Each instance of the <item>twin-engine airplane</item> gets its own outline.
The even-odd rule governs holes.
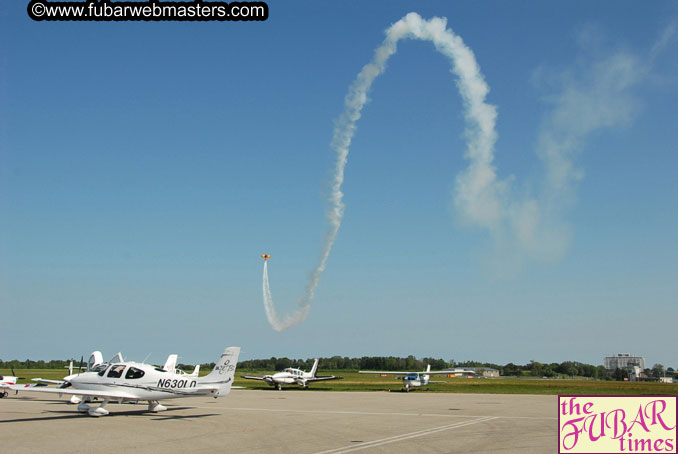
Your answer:
[[[296,384],[307,389],[310,382],[331,380],[334,379],[341,379],[344,377],[334,376],[325,376],[317,377],[316,374],[319,359],[315,359],[312,368],[310,372],[306,372],[299,369],[292,368],[288,368],[280,372],[271,375],[259,376],[247,376],[243,375],[240,377],[247,379],[265,381],[268,385],[273,386],[278,390],[282,390],[282,385],[292,385]]]
[[[433,383],[446,383],[443,381],[430,381],[430,375],[443,375],[456,373],[453,371],[446,370],[440,371],[431,371],[429,363],[426,370],[421,372],[405,372],[383,371],[359,371],[359,373],[364,373],[388,375],[404,375],[401,377],[395,377],[398,379],[402,379],[404,388],[407,393],[411,387],[421,387]]]
[[[49,393],[102,399],[102,403],[97,407],[91,407],[85,402],[78,404],[78,411],[97,417],[110,413],[104,408],[108,403],[144,400],[148,401],[148,410],[152,412],[163,411],[167,408],[160,404],[160,400],[204,395],[214,397],[225,396],[230,392],[241,347],[230,347],[225,349],[211,373],[204,377],[199,378],[186,374],[180,374],[147,364],[132,362],[113,362],[97,372],[93,371],[70,376],[66,384],[59,388],[33,387],[35,385],[0,385],[13,390]]]

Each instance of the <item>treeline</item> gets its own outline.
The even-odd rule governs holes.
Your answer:
[[[515,376],[556,377],[560,375],[596,378],[605,377],[607,373],[603,366],[597,366],[571,361],[559,363],[544,364],[533,361],[525,365],[518,365],[511,363],[504,365],[474,361],[455,362],[432,358],[424,358],[418,359],[411,355],[405,358],[401,357],[370,357],[352,358],[335,356],[330,358],[319,358],[319,369],[333,370],[337,369],[356,370],[409,371],[423,370],[430,364],[432,370],[442,370],[452,368],[489,368],[498,370],[500,375]],[[273,357],[269,359],[260,359],[238,362],[238,368],[260,370],[274,370],[278,371],[290,367],[308,370],[312,367],[313,359],[301,359],[277,358]]]
[[[13,368],[20,369],[55,369],[68,368],[69,363],[71,360],[55,360],[45,361],[43,360],[33,361],[29,359],[22,361],[14,359],[16,360],[6,361],[0,360],[0,369],[9,369]],[[73,360],[74,366],[78,366],[79,360]]]
[[[432,369],[444,369],[448,367],[449,363],[441,359],[427,358],[417,359],[411,355],[405,358],[399,357],[369,357],[353,358],[336,356],[328,358],[319,358],[318,370],[335,370],[339,369],[348,370],[374,370],[395,371],[399,370],[406,371],[423,370],[429,363]],[[266,359],[259,359],[238,362],[238,368],[244,369],[267,370],[274,370],[278,371],[287,368],[296,368],[306,370],[310,370],[314,362],[314,358],[304,359],[274,358]]]
[[[498,370],[501,376],[531,376],[540,377],[575,376],[595,378],[607,378],[609,374],[603,366],[597,366],[571,361],[567,361],[560,363],[545,364],[533,361],[525,365],[518,365],[511,363],[504,365],[474,361],[455,362],[432,358],[424,358],[418,359],[411,355],[405,358],[389,356],[390,357],[371,357],[365,356],[360,358],[336,357],[319,359],[319,369],[333,370],[337,369],[358,370],[409,371],[423,370],[430,364],[432,370],[442,370],[452,368],[489,368]],[[238,362],[238,368],[260,370],[274,370],[278,371],[289,367],[307,370],[312,367],[313,359],[301,359],[277,358],[273,357],[269,359],[261,359]]]
[[[597,366],[573,361],[565,361],[561,363],[542,363],[534,361],[524,365],[509,363],[505,365],[474,361],[457,362],[425,357],[420,360],[411,355],[407,357],[365,356],[358,358],[336,356],[325,358],[319,358],[319,370],[372,370],[395,371],[414,371],[423,370],[430,364],[432,370],[442,370],[458,367],[492,368],[498,370],[501,376],[525,376],[553,378],[558,377],[585,377],[595,379],[623,380],[628,377],[626,370],[607,371],[602,365]],[[244,370],[278,371],[288,368],[296,368],[308,371],[312,367],[314,359],[292,359],[285,357],[279,358],[274,357],[267,359],[257,359],[238,362],[237,369]],[[0,369],[61,369],[67,367],[70,360],[33,361],[28,359],[24,361],[15,360],[7,361],[0,360]],[[656,364],[651,368],[644,371],[647,377],[657,377],[676,374],[673,368],[666,369],[660,364]],[[202,370],[211,370],[215,363],[205,363],[200,365]],[[188,364],[178,364],[179,368],[190,371],[195,366]],[[78,361],[72,360],[76,366]]]

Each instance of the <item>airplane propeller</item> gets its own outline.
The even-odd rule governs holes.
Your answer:
[[[11,368],[12,376],[15,376],[17,380],[17,381],[21,379],[25,379],[25,377],[20,377],[16,376],[16,374],[12,366]]]

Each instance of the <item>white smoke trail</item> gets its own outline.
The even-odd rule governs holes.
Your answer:
[[[273,328],[279,331],[286,329],[304,320],[308,315],[310,308],[311,307],[307,304],[291,314],[285,314],[282,318],[278,313],[274,306],[270,288],[267,267],[267,261],[264,262],[263,277],[263,297],[266,314],[269,321]]]
[[[325,239],[320,261],[311,274],[304,297],[298,303],[300,308],[293,313],[280,317],[274,307],[268,281],[267,263],[264,264],[263,295],[268,321],[275,330],[281,331],[303,321],[308,315],[321,276],[324,271],[343,219],[345,207],[341,188],[344,180],[344,171],[352,139],[362,110],[368,99],[367,94],[374,80],[384,72],[388,60],[396,51],[398,41],[406,38],[431,41],[437,50],[452,61],[452,73],[458,77],[457,85],[465,107],[467,147],[465,157],[469,162],[469,167],[457,179],[455,205],[470,222],[497,230],[502,214],[500,199],[501,184],[497,182],[495,169],[492,164],[494,143],[497,137],[495,130],[496,108],[486,103],[485,98],[489,90],[472,51],[464,44],[462,39],[446,27],[446,18],[433,18],[427,21],[415,13],[410,13],[387,29],[385,41],[375,50],[373,59],[362,69],[350,87],[345,99],[345,108],[335,125],[331,147],[337,154],[334,177],[332,183],[327,216],[331,224]]]

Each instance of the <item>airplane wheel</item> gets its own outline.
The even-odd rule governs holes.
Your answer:
[[[2,398],[7,398],[9,394],[8,393],[7,391],[6,391],[2,393]]]

